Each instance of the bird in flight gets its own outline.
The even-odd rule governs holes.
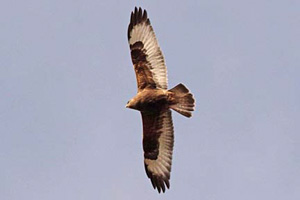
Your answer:
[[[137,110],[141,112],[143,127],[143,138],[144,164],[146,173],[154,188],[160,193],[161,191],[165,192],[166,188],[170,188],[170,176],[172,160],[172,154],[174,142],[174,132],[172,118],[170,108],[187,117],[191,117],[195,106],[195,101],[193,96],[185,86],[181,83],[169,90],[167,88],[167,68],[160,48],[146,11],[136,7],[131,14],[130,23],[128,27],[128,38],[134,70],[136,75],[138,91],[135,97],[128,101],[126,107]]]

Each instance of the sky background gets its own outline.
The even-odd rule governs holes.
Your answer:
[[[3,0],[0,7],[0,200],[98,200],[115,199],[130,200],[134,199],[245,200],[283,200],[300,200],[300,24],[300,4],[299,0],[273,1],[264,0],[192,1],[137,1],[63,0],[43,1],[39,0],[17,1]],[[126,102],[136,94],[136,83],[127,41],[127,29],[131,12],[135,6],[141,6],[147,10],[166,60],[170,88],[182,82],[191,90],[196,99],[196,110],[192,118],[188,119],[174,112],[175,141],[171,179],[171,189],[160,195],[154,190],[144,171],[142,144],[142,127],[140,113],[125,108]]]

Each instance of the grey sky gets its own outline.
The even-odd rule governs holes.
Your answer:
[[[300,2],[296,0],[279,1],[256,0],[240,1],[236,0],[222,1],[144,1],[101,1],[97,0],[77,1],[42,1],[38,0],[18,1],[3,0],[0,7],[0,179],[0,199],[7,200],[66,200],[139,199],[242,200],[265,199],[279,200],[284,199],[295,200],[300,198],[300,28]],[[194,93],[197,103],[193,118],[187,119],[173,112],[175,131],[175,145],[171,178],[171,189],[161,196],[153,189],[144,171],[142,145],[142,129],[140,115],[137,111],[125,109],[125,104],[136,92],[136,81],[130,58],[127,40],[127,29],[130,13],[135,6],[141,6],[147,10],[166,60],[170,87],[182,82]]]

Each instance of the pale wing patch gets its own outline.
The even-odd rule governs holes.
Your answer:
[[[144,46],[145,54],[147,55],[146,59],[150,64],[149,68],[153,75],[153,78],[158,87],[162,89],[167,89],[167,71],[164,59],[154,32],[152,27],[150,24],[149,19],[148,21],[142,20],[140,20],[140,22],[134,25],[133,24],[132,30],[129,30],[129,44],[132,45],[137,42],[142,42]],[[138,10],[133,13],[134,17],[137,15],[141,17],[143,17],[143,15],[138,12],[142,12],[142,10]]]
[[[158,191],[163,190],[164,193],[165,189],[165,185],[166,185],[168,189],[170,185],[169,182],[171,169],[172,159],[172,154],[174,142],[174,133],[171,112],[169,109],[168,111],[164,112],[160,118],[160,119],[164,121],[162,123],[161,130],[157,130],[161,133],[158,139],[159,147],[159,152],[156,160],[146,159],[144,160],[145,164],[146,171],[148,176],[151,180],[153,187],[156,188],[157,186]]]

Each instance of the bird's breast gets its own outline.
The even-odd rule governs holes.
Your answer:
[[[159,111],[162,109],[166,108],[168,104],[167,101],[167,96],[164,92],[157,90],[147,90],[142,92],[140,93],[142,94],[138,94],[138,110],[143,111],[151,111],[151,112],[155,111]]]

